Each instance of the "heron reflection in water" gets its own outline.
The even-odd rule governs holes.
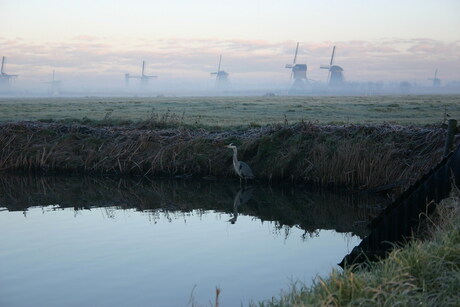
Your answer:
[[[233,208],[233,214],[234,216],[229,220],[227,220],[233,224],[235,224],[238,214],[238,207],[244,204],[249,201],[252,197],[252,195],[254,188],[250,187],[251,188],[243,188],[239,190],[234,199]]]
[[[224,147],[228,148],[233,149],[233,163],[234,169],[237,174],[240,178],[240,186],[243,178],[244,179],[246,184],[248,179],[254,179],[255,177],[249,165],[242,161],[238,161],[237,154],[237,147],[231,143],[231,144],[228,145]]]

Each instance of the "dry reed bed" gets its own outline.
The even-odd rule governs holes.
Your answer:
[[[98,173],[111,174],[132,174],[151,177],[160,176],[202,176],[223,177],[234,176],[231,164],[232,152],[223,146],[231,142],[239,146],[239,158],[250,164],[258,178],[262,180],[285,180],[309,182],[324,186],[337,186],[364,189],[372,188],[403,180],[406,186],[437,164],[441,160],[445,130],[437,127],[426,128],[391,125],[319,125],[308,123],[301,123],[293,125],[273,125],[260,128],[235,129],[214,131],[206,129],[171,128],[167,129],[145,129],[129,126],[94,127],[82,125],[64,125],[56,123],[17,122],[0,124],[0,171],[25,171]]]

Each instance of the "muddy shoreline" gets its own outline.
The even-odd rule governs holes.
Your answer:
[[[321,125],[304,122],[292,125],[273,125],[242,129],[217,130],[180,127],[176,128],[153,128],[138,126],[92,126],[88,125],[33,122],[0,123],[0,172],[84,173],[89,174],[133,175],[151,178],[166,177],[193,178],[197,177],[218,178],[237,178],[231,166],[232,153],[224,145],[233,143],[239,147],[238,158],[251,166],[258,180],[275,182],[280,181],[298,182],[326,187],[339,187],[355,190],[374,190],[389,184],[395,194],[399,193],[438,163],[442,157],[445,135],[444,127],[411,127],[385,124],[379,125]],[[454,144],[460,143],[458,133]]]

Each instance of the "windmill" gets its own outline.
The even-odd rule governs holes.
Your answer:
[[[333,63],[335,52],[336,46],[333,46],[332,56],[331,57],[330,64],[328,65],[321,65],[320,68],[323,69],[328,69],[329,73],[328,74],[327,83],[332,86],[342,85],[344,81],[343,68],[337,65],[333,65]]]
[[[143,61],[142,64],[142,74],[139,76],[133,76],[128,73],[125,73],[125,82],[126,86],[129,86],[129,79],[140,79],[141,85],[147,85],[149,79],[155,79],[159,77],[157,76],[153,76],[145,75],[145,61]]]
[[[11,75],[4,72],[5,66],[5,56],[3,56],[2,59],[1,69],[0,80],[0,85],[3,86],[9,86],[11,83],[13,78],[18,77],[18,75]]]
[[[229,74],[226,72],[222,70],[220,70],[221,66],[222,55],[220,55],[218,67],[217,71],[215,72],[209,73],[212,75],[216,75],[215,84],[215,88],[224,88],[228,86],[228,82],[229,82],[228,78]]]
[[[432,78],[428,78],[428,80],[432,80],[433,81],[432,85],[434,86],[432,87],[439,87],[441,84],[441,80],[438,78],[437,77],[438,69],[436,69],[434,75],[434,77]]]
[[[46,84],[50,84],[50,93],[53,95],[57,95],[60,93],[60,89],[61,81],[59,80],[55,80],[55,70],[53,70],[53,74],[52,81],[45,82]]]
[[[296,63],[297,59],[299,44],[299,42],[297,42],[294,58],[292,64],[286,64],[285,67],[291,69],[291,75],[290,79],[293,80],[291,91],[303,91],[307,88],[308,82],[307,76],[306,75],[307,69],[307,65],[305,64],[298,64]]]

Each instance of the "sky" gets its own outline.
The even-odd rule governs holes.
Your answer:
[[[380,81],[385,82],[398,82],[402,80],[429,84],[436,68],[443,84],[460,79],[460,1],[456,0],[286,0],[234,0],[230,1],[184,0],[127,1],[85,0],[74,1],[36,0],[0,0],[0,54],[7,57],[6,73],[20,75],[16,83],[40,85],[52,78],[52,71],[56,70],[56,77],[64,82],[90,86],[96,84],[118,87],[124,86],[124,73],[140,74],[142,61],[147,61],[146,74],[160,76],[155,82],[165,85],[170,84],[200,86],[212,83],[213,78],[210,73],[217,70],[219,55],[222,54],[222,69],[228,72],[233,83],[287,83],[291,73],[283,66],[293,61],[296,43],[301,42],[297,63],[306,63],[308,67],[307,75],[311,80],[322,81],[327,80],[327,70],[319,69],[320,65],[329,63],[333,45],[337,47],[334,63],[343,67],[347,81],[354,82]]]

